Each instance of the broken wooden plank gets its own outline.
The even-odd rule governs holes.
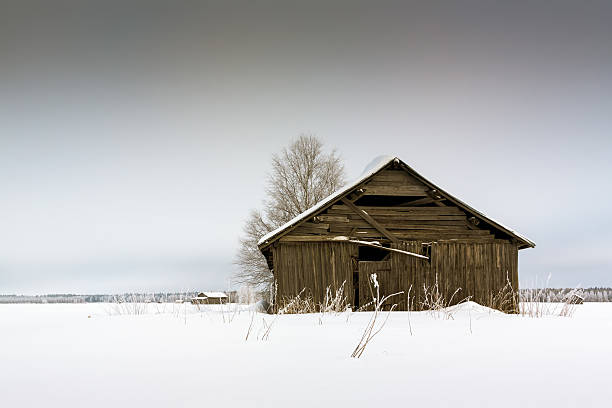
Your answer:
[[[373,247],[377,248],[391,252],[399,253],[415,257],[429,260],[428,256],[425,256],[411,252],[397,249],[393,248],[388,248],[383,246],[378,243],[369,241],[357,240],[347,240],[349,242],[361,245]]]
[[[353,203],[343,198],[340,200],[349,207],[365,220],[365,221],[369,223],[379,231],[386,237],[393,242],[399,242],[399,240],[384,227],[375,220],[368,214],[362,210]]]
[[[348,223],[349,221],[348,217],[339,215],[321,215],[313,218],[316,220],[314,221],[319,222],[326,222],[330,223],[332,222],[343,223]]]

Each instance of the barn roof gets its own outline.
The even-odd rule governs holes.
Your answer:
[[[221,292],[203,292],[204,296],[208,298],[226,298],[227,296],[225,293]]]
[[[519,248],[531,248],[535,247],[535,243],[523,236],[489,217],[460,200],[446,192],[423,177],[397,157],[393,156],[379,156],[370,163],[359,177],[353,181],[330,195],[312,207],[292,219],[278,228],[270,232],[261,238],[258,242],[258,247],[262,249],[268,246],[283,235],[311,217],[316,215],[321,212],[340,199],[346,196],[366,182],[379,172],[391,165],[398,164],[411,175],[436,192],[441,196],[492,227],[516,239],[519,243]]]

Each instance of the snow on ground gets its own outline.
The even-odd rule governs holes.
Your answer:
[[[376,405],[438,407],[604,407],[612,403],[612,303],[591,303],[577,306],[573,317],[548,316],[540,318],[506,315],[469,303],[455,309],[452,320],[426,312],[394,312],[381,332],[367,347],[361,359],[350,358],[371,313],[291,315],[271,316],[252,312],[236,305],[208,306],[199,312],[194,305],[149,304],[145,315],[117,315],[117,306],[105,304],[0,305],[0,406],[39,407],[184,407],[222,404],[226,407],[294,407],[331,406],[370,407]],[[250,339],[244,341],[252,317]],[[272,324],[266,341],[264,327]]]

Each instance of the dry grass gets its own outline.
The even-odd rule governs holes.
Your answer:
[[[245,337],[245,341],[248,341],[248,339],[252,330],[253,326],[254,318],[256,313],[254,312],[256,311],[251,311],[251,318],[249,326]]]
[[[438,277],[436,274],[434,286],[430,287],[423,285],[423,300],[421,303],[422,310],[429,311],[434,318],[443,318],[447,320],[454,319],[453,315],[454,309],[450,308],[450,306],[468,301],[471,297],[469,296],[454,302],[456,296],[461,290],[461,288],[457,288],[448,299],[440,289],[438,281]]]
[[[108,313],[111,315],[140,315],[147,314],[150,302],[148,302],[148,296],[141,294],[127,294],[113,297],[111,309]]]
[[[372,274],[370,277],[377,293],[373,297],[374,310],[368,323],[365,328],[361,338],[351,355],[354,358],[360,358],[369,343],[384,327],[391,313],[397,305],[393,304],[387,314],[383,322],[377,327],[376,326],[377,319],[380,313],[382,305],[389,299],[394,296],[404,293],[400,292],[385,296],[380,299],[380,290],[376,274]]]
[[[519,295],[514,289],[507,275],[506,281],[506,285],[496,293],[491,292],[483,303],[484,306],[501,311],[505,313],[517,313],[519,310]]]
[[[566,317],[572,317],[575,311],[575,309],[577,304],[572,302],[564,302],[559,312],[559,316]]]
[[[554,309],[557,304],[550,303],[546,301],[545,293],[543,289],[529,289],[521,292],[520,297],[520,315],[528,317],[541,317],[554,314]]]
[[[520,294],[520,313],[522,316],[536,318],[547,316],[553,316],[572,317],[577,306],[575,295],[580,296],[580,292],[577,288],[572,290],[563,298],[561,302],[551,302],[548,295],[546,286],[543,288],[522,290]]]
[[[344,292],[346,281],[344,281],[340,287],[334,292],[329,285],[326,289],[326,293],[323,304],[319,306],[320,310],[323,314],[328,313],[332,313],[336,314],[344,312],[350,307],[347,300],[347,297]]]
[[[322,313],[324,316],[327,312],[336,314],[344,312],[350,307],[347,300],[344,290],[347,281],[344,281],[341,286],[334,291],[329,285],[326,289],[326,294],[322,303],[316,303],[311,295],[307,293],[305,288],[300,291],[297,296],[289,297],[283,297],[278,302],[278,314],[293,314]]]
[[[259,339],[263,341],[267,341],[269,338],[270,333],[275,322],[278,316],[277,316],[269,323],[264,319],[266,318],[262,318],[263,323],[262,326],[262,333]]]
[[[306,289],[304,287],[297,295],[292,297],[286,296],[281,298],[278,302],[278,314],[296,314],[317,313],[317,307],[311,295],[309,294],[305,294]]]

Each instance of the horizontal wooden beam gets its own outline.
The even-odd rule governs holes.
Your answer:
[[[412,230],[437,231],[456,232],[465,233],[471,231],[464,225],[421,225],[399,224],[383,224],[383,226],[393,233],[393,230]],[[342,224],[334,224],[330,226],[330,232],[340,232],[349,231],[353,228],[358,228],[360,229],[367,228],[367,223],[361,221],[360,225],[350,224],[352,225]]]
[[[409,226],[430,225],[449,226],[462,227],[466,228],[466,222],[461,220],[416,220],[392,218],[386,219],[381,219],[381,217],[377,217],[377,219],[384,227],[388,228],[388,225],[404,225]],[[357,227],[367,226],[371,225],[361,218],[352,218],[349,223],[331,223],[329,227]]]
[[[315,229],[324,229],[324,230],[329,228],[329,224],[327,223],[317,223],[309,222],[305,222],[301,224],[297,227],[305,227]]]
[[[316,222],[331,222],[344,223],[348,223],[349,221],[348,217],[340,215],[320,215],[316,217],[314,217]]]
[[[366,211],[366,213],[372,216],[375,216],[383,222],[389,220],[397,220],[397,222],[410,221],[426,220],[435,221],[460,221],[464,224],[467,220],[466,215],[450,215],[428,214],[400,213],[395,214],[387,213],[379,213]],[[350,218],[357,218],[354,216],[360,214],[345,214]]]
[[[379,248],[379,249],[402,254],[411,256],[428,260],[430,259],[426,256],[425,256],[407,251],[391,248],[384,247],[381,245],[377,243],[367,241],[357,240],[349,240],[348,242],[371,247]]]
[[[344,242],[348,241],[348,237],[344,235],[285,235],[278,240],[281,242],[326,242],[333,241]]]
[[[329,237],[315,236],[304,236],[300,237],[296,236],[285,236],[280,239],[281,242],[347,242],[355,244],[378,248],[382,250],[399,253],[428,260],[429,258],[425,256],[407,251],[391,248],[383,247],[379,242],[366,241],[354,239],[344,236]]]
[[[425,236],[421,237],[406,237],[406,240],[415,240],[429,243],[434,242],[445,243],[477,243],[508,242],[507,240],[497,239],[492,236],[488,237],[428,237]],[[316,242],[348,242],[352,240],[345,235],[325,236],[310,235],[306,236],[291,236],[287,235],[279,239],[279,242],[284,243]],[[362,237],[366,239],[371,237]],[[361,239],[352,239],[358,241]]]
[[[423,187],[413,186],[392,186],[394,185],[387,186],[367,185],[365,188],[365,193],[363,194],[367,196],[372,195],[397,196],[422,197],[426,197],[428,195]]]
[[[401,206],[367,206],[361,205],[358,207],[370,213],[377,212],[386,212],[409,213],[419,213],[417,214],[426,213],[438,214],[461,215],[466,214],[460,209],[456,207],[423,207]],[[346,205],[336,204],[329,209],[333,211],[348,211],[349,209]]]

